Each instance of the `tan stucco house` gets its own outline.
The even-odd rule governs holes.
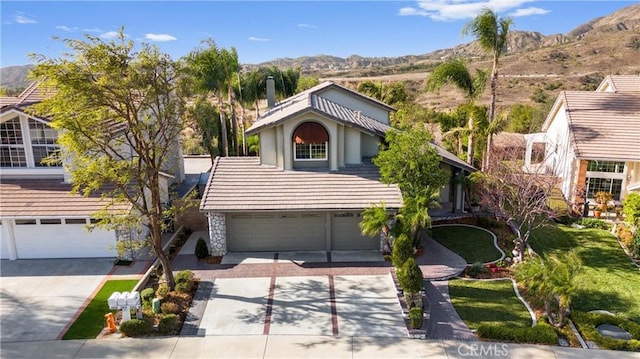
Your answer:
[[[542,132],[527,135],[527,149],[525,157],[525,169],[555,174],[561,179],[561,189],[565,197],[575,204],[581,204],[585,199],[593,204],[594,194],[599,191],[611,192],[615,202],[622,201],[629,192],[640,191],[640,75],[612,75],[606,77],[595,91],[565,91],[561,92],[542,126]],[[535,144],[542,144],[545,149],[545,157],[537,164],[532,158],[532,150]]]
[[[377,167],[371,162],[390,127],[390,114],[395,111],[392,107],[332,82],[325,82],[276,104],[270,99],[270,109],[247,130],[247,135],[257,134],[260,139],[260,157],[224,157],[215,160],[199,209],[208,216],[211,253],[216,256],[235,251],[350,250],[381,249],[380,239],[361,236],[360,230],[361,212],[372,204],[384,202],[389,210],[396,210],[402,206],[402,196],[397,186],[380,183]],[[453,211],[462,210],[463,200],[461,187],[453,182],[441,190],[441,201]],[[434,145],[443,158],[441,167],[453,175],[475,170],[452,154]]]

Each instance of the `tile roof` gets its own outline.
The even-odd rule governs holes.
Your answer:
[[[211,177],[204,193],[200,208],[204,212],[211,211],[226,212],[278,210],[283,211],[354,210],[361,210],[368,207],[373,203],[385,202],[388,208],[399,208],[403,205],[401,193],[397,185],[387,185],[378,181],[379,175],[376,167],[372,164],[364,164],[360,166],[348,167],[336,172],[304,171],[285,171],[272,166],[260,165],[260,157],[223,157],[217,159],[212,169]]]
[[[47,179],[2,179],[0,186],[0,217],[25,217],[29,218],[38,217],[89,216],[101,210],[107,202],[102,200],[98,194],[87,197],[71,194],[71,184],[64,183],[59,180]],[[112,211],[129,210],[131,206],[127,204],[112,207]]]
[[[442,147],[434,143],[428,143],[437,150],[438,154],[442,157],[442,161],[457,168],[461,168],[472,173],[478,170],[459,158],[454,154],[448,151]]]
[[[278,124],[292,117],[307,111],[312,111],[320,115],[325,116],[342,123],[355,126],[367,132],[384,137],[384,135],[391,127],[363,114],[359,111],[354,110],[322,97],[321,90],[336,86],[360,97],[384,106],[391,111],[395,110],[392,107],[331,82],[324,82],[322,84],[293,96],[280,103],[266,113],[253,124],[246,132],[249,134],[257,133],[260,129]]]
[[[559,103],[564,103],[571,136],[571,142],[577,158],[586,159],[615,160],[621,161],[625,160],[640,161],[640,93],[589,92],[581,91],[564,91],[560,95],[554,107],[557,107]],[[544,124],[543,131],[550,126],[550,117]],[[553,116],[553,110],[549,116]]]
[[[636,93],[640,92],[640,75],[608,75],[602,82],[596,90],[596,91],[600,92],[605,90],[606,88],[610,88],[614,92],[623,93],[636,92]]]

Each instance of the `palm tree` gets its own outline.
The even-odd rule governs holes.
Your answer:
[[[410,234],[412,239],[413,247],[417,249],[420,245],[420,229],[431,227],[431,219],[428,213],[428,209],[434,207],[439,206],[439,193],[435,192],[429,196],[423,195],[419,195],[415,197],[407,197],[402,199],[404,203],[397,217],[402,226],[403,232]]]
[[[465,63],[462,60],[457,59],[450,60],[436,67],[430,75],[426,85],[426,90],[431,92],[436,91],[448,84],[452,84],[459,88],[464,93],[468,103],[473,105],[482,93],[486,85],[487,77],[487,72],[482,70],[477,69],[475,75],[471,75]],[[475,128],[474,124],[475,120],[473,111],[468,114],[468,135],[467,162],[473,166],[474,142]]]
[[[495,117],[496,91],[497,87],[499,58],[505,50],[506,46],[509,29],[512,23],[512,19],[508,18],[498,18],[495,12],[488,8],[483,11],[477,16],[464,26],[462,33],[466,35],[470,32],[476,37],[482,49],[493,56],[493,63],[490,82],[491,92],[491,98],[489,110],[489,122],[493,122]],[[489,162],[492,133],[487,136],[487,149],[482,168],[485,169]]]
[[[389,239],[389,233],[390,229],[388,223],[390,219],[390,215],[386,208],[385,203],[381,201],[380,205],[373,204],[362,212],[362,219],[359,224],[362,234],[371,237],[382,236],[381,250],[384,252],[390,251],[391,247]]]

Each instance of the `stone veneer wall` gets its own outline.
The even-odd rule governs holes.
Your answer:
[[[210,247],[210,254],[213,256],[221,256],[227,254],[226,235],[226,224],[225,215],[222,213],[208,213],[209,234],[210,242],[209,249]]]

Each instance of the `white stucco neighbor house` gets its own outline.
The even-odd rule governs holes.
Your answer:
[[[115,246],[117,239],[127,235],[116,231],[97,229],[87,233],[86,226],[96,221],[92,216],[107,204],[97,195],[86,197],[71,193],[71,177],[60,164],[46,164],[41,161],[51,154],[62,150],[57,143],[58,132],[50,126],[50,119],[36,117],[28,110],[29,106],[43,100],[46,94],[36,81],[17,97],[0,97],[0,259],[7,259],[105,257],[116,257]],[[175,166],[177,172],[162,178],[166,194],[169,182],[182,176],[180,166]],[[113,211],[131,210],[129,204],[112,207]]]
[[[325,82],[276,104],[273,95],[268,95],[269,111],[262,115],[247,131],[248,135],[257,134],[260,140],[260,157],[224,157],[216,159],[199,208],[208,216],[211,253],[216,256],[238,251],[350,250],[381,249],[380,239],[361,236],[359,225],[362,211],[371,205],[384,202],[388,210],[398,210],[402,205],[402,196],[397,186],[380,183],[377,167],[371,162],[390,127],[390,113],[395,109],[385,104],[332,82]],[[463,210],[463,200],[461,187],[453,181],[441,190],[441,202],[452,211]],[[454,155],[434,145],[443,158],[440,166],[451,173],[452,178],[464,171],[475,170]]]
[[[595,91],[565,91],[561,92],[542,126],[542,132],[526,135],[527,147],[525,158],[525,168],[530,171],[544,172],[556,175],[561,179],[561,189],[565,197],[577,205],[584,201],[594,202],[594,194],[599,191],[612,192],[614,201],[621,201],[629,192],[640,191],[640,75],[612,75],[606,77]],[[532,149],[536,143],[545,147],[545,155],[538,164],[532,158]]]

